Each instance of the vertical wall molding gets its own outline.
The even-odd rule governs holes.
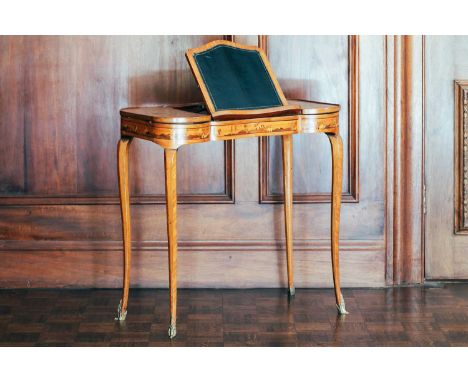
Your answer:
[[[386,163],[386,231],[387,263],[386,278],[388,284],[401,284],[422,283],[424,267],[423,260],[423,162],[424,102],[424,41],[422,36],[387,36],[385,41],[386,49],[386,82],[387,86],[386,113],[387,142]]]
[[[455,234],[468,234],[468,80],[455,81],[455,214]]]

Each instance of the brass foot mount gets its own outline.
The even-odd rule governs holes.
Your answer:
[[[117,311],[117,315],[115,318],[116,321],[125,321],[127,314],[127,310],[122,311],[122,300],[120,300]]]
[[[341,301],[340,303],[336,305],[338,312],[341,315],[345,315],[350,313],[346,310],[345,302],[343,297],[341,294]]]
[[[177,333],[176,328],[176,324],[171,319],[171,322],[168,331],[168,335],[170,339],[173,339],[176,335]]]

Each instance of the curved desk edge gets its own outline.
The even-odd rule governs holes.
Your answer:
[[[253,137],[323,132],[324,133],[337,133],[339,129],[339,105],[312,101],[296,100],[289,101],[301,109],[300,114],[215,121],[206,112],[201,104],[195,104],[175,106],[156,106],[125,108],[120,111],[121,119],[121,136],[130,136],[152,141],[165,148],[171,148],[175,149],[183,145],[214,141]]]

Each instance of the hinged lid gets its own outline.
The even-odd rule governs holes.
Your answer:
[[[253,118],[268,116],[291,115],[300,113],[301,108],[296,105],[289,106],[265,54],[260,48],[253,46],[247,46],[228,41],[218,40],[186,52],[187,59],[201,91],[208,110],[214,119]]]

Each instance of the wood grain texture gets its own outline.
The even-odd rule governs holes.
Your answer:
[[[460,125],[455,122],[460,119],[460,100],[455,98],[456,82],[468,79],[468,69],[465,62],[468,58],[467,36],[425,36],[425,122],[426,126],[425,143],[425,174],[426,188],[425,255],[426,264],[425,275],[427,279],[468,279],[468,236],[461,234],[455,234],[454,224],[456,213],[453,206],[459,211],[461,206],[456,200],[457,192],[455,187],[459,187],[458,196],[460,191],[461,168],[457,163],[460,159],[460,139],[457,142],[455,133],[458,129],[458,137],[460,137]]]
[[[177,307],[177,253],[178,249],[177,234],[177,159],[177,149],[165,149],[164,152],[165,177],[166,199],[166,205],[168,248],[169,287],[170,299],[170,330],[173,329],[173,333],[170,332],[170,337],[175,336],[175,332]]]
[[[30,97],[25,104],[25,132],[28,145],[25,149],[27,172],[27,194],[52,195],[76,194],[78,186],[77,143],[75,136],[76,123],[79,113],[76,103],[76,90],[81,80],[78,76],[78,69],[80,65],[78,59],[78,52],[73,43],[73,37],[69,36],[46,37],[40,36],[25,38],[27,67],[24,67],[25,74],[24,89]],[[114,134],[115,140],[119,136]],[[115,159],[115,154],[111,156]]]
[[[288,285],[289,293],[294,296],[294,283],[293,260],[293,230],[292,225],[293,203],[292,181],[293,177],[292,149],[292,135],[284,135],[282,138],[283,171],[284,202],[284,215],[285,229],[286,247],[287,263]]]
[[[205,112],[203,113],[199,113],[193,112],[186,106],[182,108],[176,106],[170,107],[166,106],[145,107],[135,107],[125,108],[120,111],[121,117],[126,118],[130,120],[135,119],[147,122],[166,124],[196,124],[211,121],[211,116]],[[198,106],[203,109],[203,104],[194,103],[193,106]]]
[[[419,283],[424,279],[423,236],[423,94],[423,40],[421,36],[387,36],[387,43],[387,147],[387,207],[392,211],[387,211],[388,257],[387,274],[389,281],[396,284],[407,283]]]
[[[339,105],[301,100],[301,101],[292,100],[296,112],[292,115],[264,117],[262,113],[257,117],[209,121],[202,105],[192,104],[176,106],[126,108],[121,110],[121,135],[135,137],[153,142],[166,149],[177,149],[186,145],[200,144],[212,141],[229,140],[252,137],[315,133],[333,133],[339,130]],[[192,108],[198,109],[200,113],[188,113],[180,110],[187,110]]]
[[[272,243],[264,242],[241,243],[217,242],[206,243],[188,242],[179,240],[178,247],[177,282],[179,289],[188,288],[219,288],[220,284],[228,288],[288,288],[287,269],[284,241]],[[92,288],[98,285],[104,288],[118,288],[121,292],[122,282],[122,242],[118,241],[106,248],[99,248],[99,243],[84,244],[66,243],[60,247],[39,248],[3,252],[0,284],[1,288],[16,288],[83,287]],[[385,270],[384,243],[380,241],[340,241],[341,260],[340,265],[342,287],[380,287],[385,285]],[[330,256],[330,239],[308,242],[294,241],[295,288],[311,287],[333,287]],[[168,269],[167,242],[157,242],[133,247],[130,293],[139,288],[165,288],[168,295]],[[120,296],[113,301],[114,317]]]
[[[124,318],[127,310],[130,282],[131,260],[131,220],[130,205],[129,182],[129,164],[128,160],[129,154],[129,147],[132,141],[132,138],[123,138],[119,140],[117,148],[118,180],[119,180],[119,190],[121,213],[123,248],[123,281],[122,296],[119,308],[119,318]]]
[[[128,55],[126,40],[115,36],[103,36],[98,38],[92,36],[80,37],[71,37],[67,44],[76,56],[76,69],[64,66],[59,69],[63,76],[73,75],[77,77],[79,91],[71,93],[71,102],[75,103],[77,118],[71,121],[73,132],[75,136],[77,147],[76,162],[72,164],[77,167],[77,189],[74,196],[85,195],[118,195],[117,182],[115,172],[109,171],[115,165],[115,146],[120,137],[115,130],[115,110],[123,104],[128,96],[128,88],[127,67],[123,65],[122,58]],[[69,87],[69,83],[65,79],[64,86]],[[47,72],[42,75],[47,79]],[[56,195],[56,191],[52,190],[52,194]]]
[[[339,308],[343,303],[344,305],[343,297],[341,293],[339,257],[339,234],[340,224],[342,179],[343,171],[343,144],[342,139],[338,132],[327,134],[330,142],[332,155],[332,192],[331,215],[331,249],[332,269],[336,303]]]
[[[0,38],[0,74],[0,89],[9,89],[0,92],[0,108],[3,112],[3,118],[0,119],[0,130],[2,137],[0,141],[0,194],[18,194],[26,191],[26,185],[27,169],[25,166],[25,119],[24,111],[22,107],[26,100],[25,98],[26,94],[22,88],[25,76],[24,67],[26,64],[26,55],[23,37],[18,37],[17,40],[4,38]]]
[[[341,104],[340,124],[345,146],[345,155],[347,159],[344,164],[343,202],[357,202],[359,198],[359,152],[358,148],[359,126],[358,108],[359,98],[359,39],[355,36],[346,37],[342,36],[308,36],[290,38],[288,46],[284,48],[285,41],[282,35],[259,39],[262,44],[267,44],[270,59],[287,97],[292,98],[313,99]],[[317,153],[325,153],[328,149],[326,141],[323,137],[295,137],[295,155],[294,156],[297,176],[294,181],[294,199],[296,203],[323,203],[331,200],[329,189],[324,185],[331,182],[331,159],[322,154],[317,159]],[[262,203],[277,203],[281,201],[281,186],[278,181],[280,173],[279,141],[274,138],[265,138],[260,141],[261,156],[260,161],[260,199]],[[317,78],[330,78],[330,83],[317,86]],[[288,49],[290,60],[285,60],[284,49]],[[319,176],[323,180],[320,182],[315,181]],[[299,82],[296,78],[302,78]]]
[[[116,173],[115,143],[119,140],[119,122],[115,117],[118,110],[127,105],[137,106],[152,104],[202,101],[184,57],[185,49],[216,39],[218,36],[1,36],[2,54],[1,65],[2,88],[9,88],[9,97],[2,96],[0,111],[7,116],[0,124],[4,148],[0,155],[2,187],[0,191],[0,205],[114,204],[118,204],[118,185]],[[181,151],[179,162],[180,166],[179,186],[181,202],[233,202],[233,144],[214,143],[203,149],[191,148]],[[164,185],[156,180],[163,177],[162,151],[142,142],[137,142],[131,156],[144,159],[130,169],[132,176],[132,203],[164,203]],[[192,164],[199,166],[198,177],[191,170]]]

